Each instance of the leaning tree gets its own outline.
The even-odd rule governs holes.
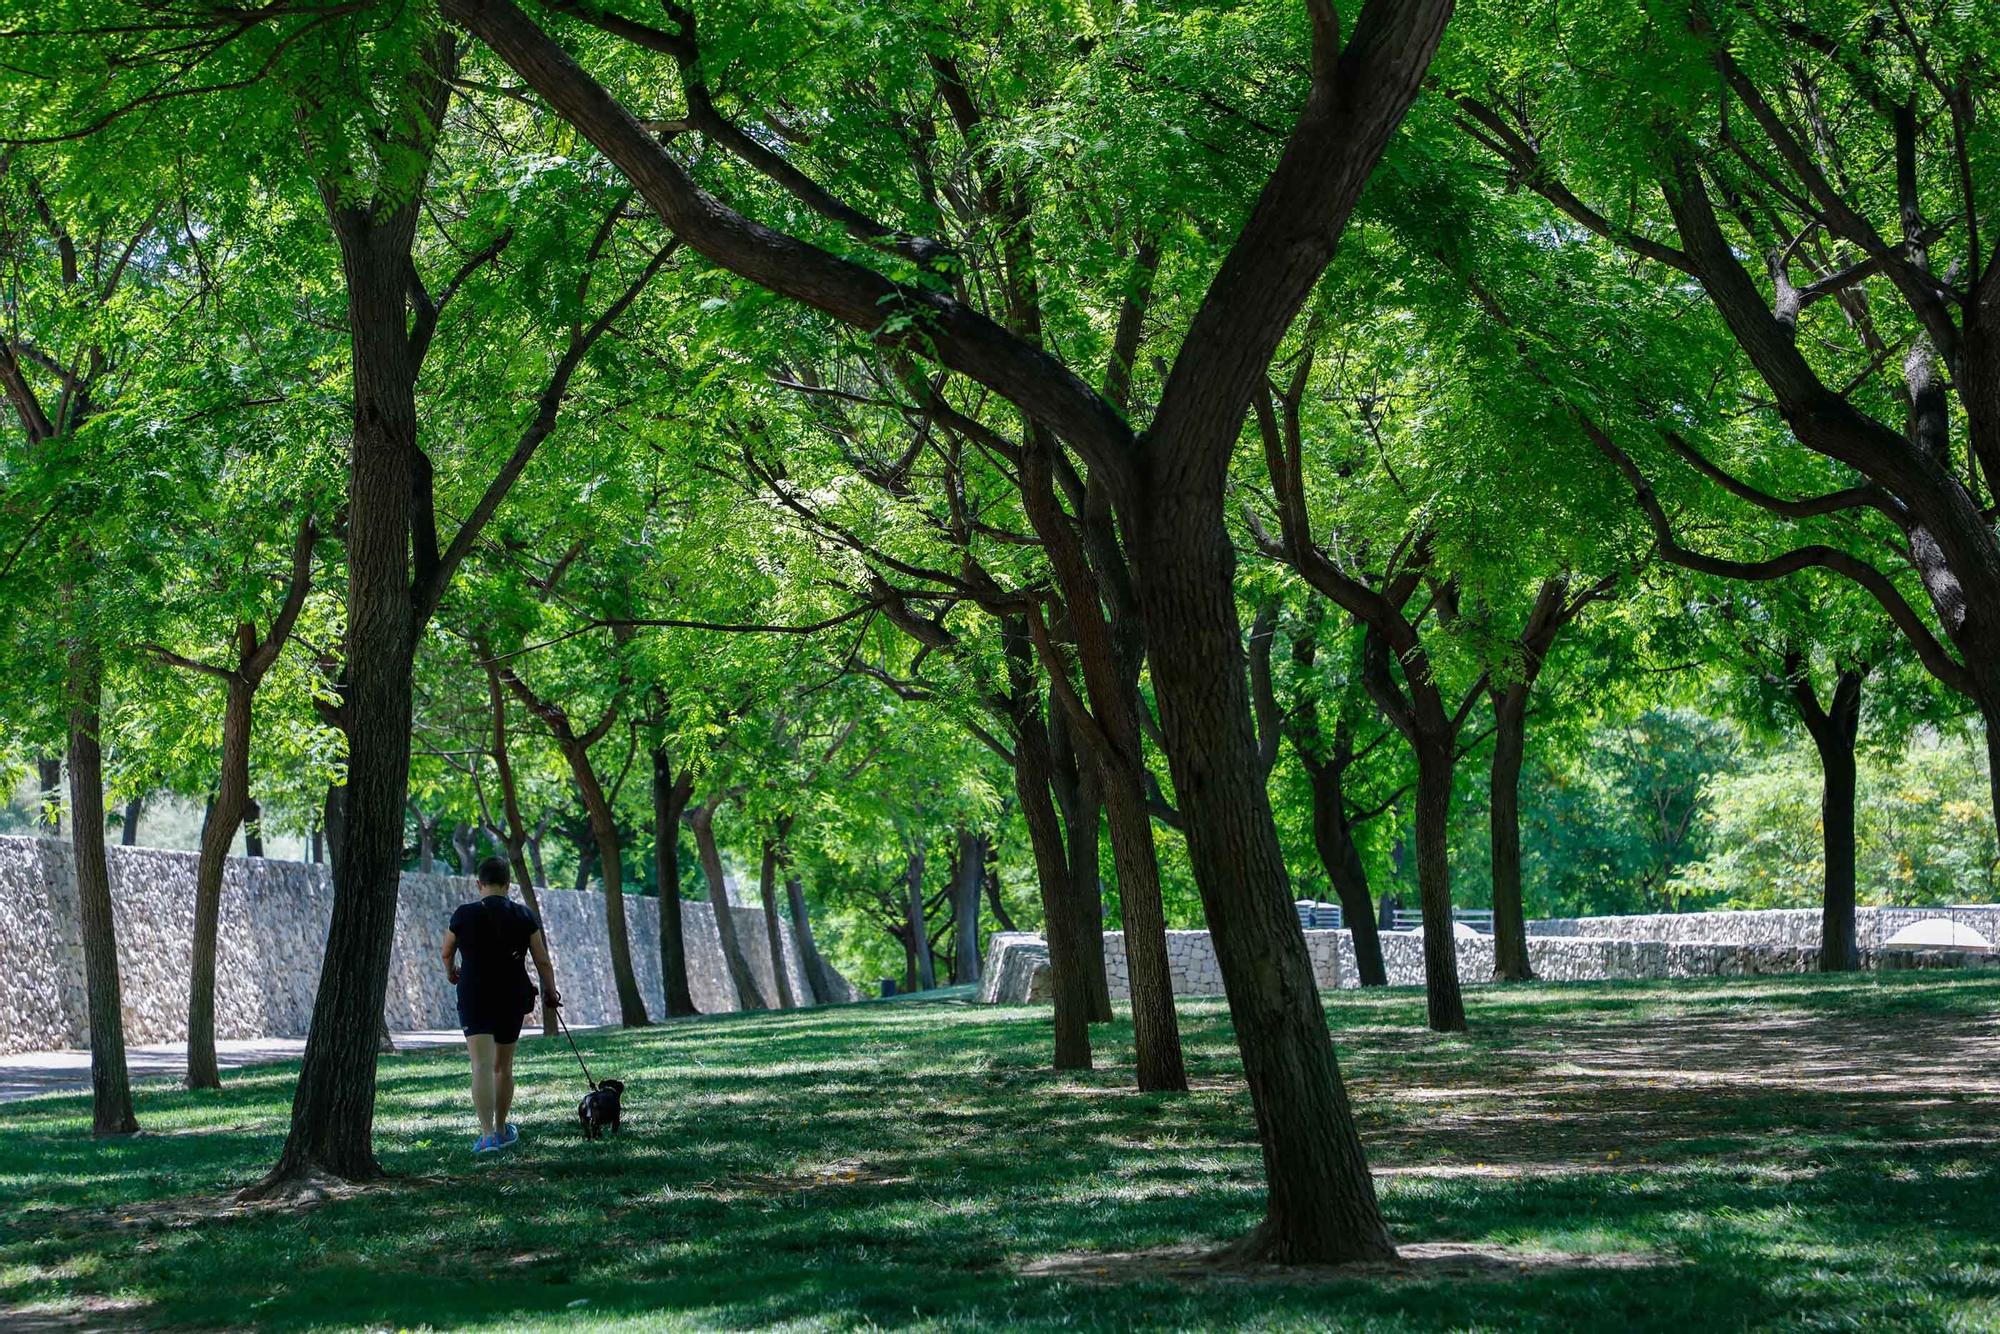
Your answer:
[[[1288,327],[1326,267],[1348,216],[1421,81],[1451,10],[1449,0],[1373,0],[1347,29],[1329,5],[1308,3],[1304,86],[1293,126],[1248,209],[1226,224],[1237,232],[1173,353],[1158,402],[1143,433],[1054,353],[906,267],[935,249],[836,196],[750,134],[721,132],[693,14],[674,8],[661,28],[586,9],[581,14],[637,50],[680,61],[683,88],[719,149],[743,156],[802,207],[829,222],[854,258],[756,220],[700,185],[687,165],[544,27],[505,0],[446,0],[445,15],[472,33],[621,170],[679,238],[711,262],[893,344],[902,344],[989,388],[1098,471],[1127,538],[1175,785],[1189,817],[1189,847],[1226,981],[1265,1153],[1270,1196],[1256,1248],[1294,1260],[1381,1256],[1392,1252],[1349,1113],[1298,925],[1264,786],[1242,673],[1212,670],[1241,654],[1223,484],[1245,414]]]

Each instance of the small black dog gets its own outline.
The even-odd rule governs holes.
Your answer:
[[[598,1083],[595,1089],[581,1100],[578,1111],[585,1138],[594,1140],[602,1137],[606,1130],[617,1134],[621,1123],[621,1099],[625,1086],[623,1082],[615,1079],[606,1079]]]

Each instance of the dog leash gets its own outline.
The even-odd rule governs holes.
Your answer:
[[[598,1090],[598,1085],[591,1076],[562,1015],[560,1005],[547,1006],[557,1017],[559,1025],[571,1048],[593,1093]]]

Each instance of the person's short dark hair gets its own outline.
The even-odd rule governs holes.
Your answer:
[[[480,861],[476,872],[478,882],[483,886],[505,888],[511,884],[511,867],[506,859],[496,856],[492,856]]]

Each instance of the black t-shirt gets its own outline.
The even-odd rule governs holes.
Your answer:
[[[525,1011],[530,993],[524,962],[531,937],[542,928],[533,911],[500,893],[456,908],[449,925],[461,952],[459,989],[462,997],[498,1002],[520,998]]]

